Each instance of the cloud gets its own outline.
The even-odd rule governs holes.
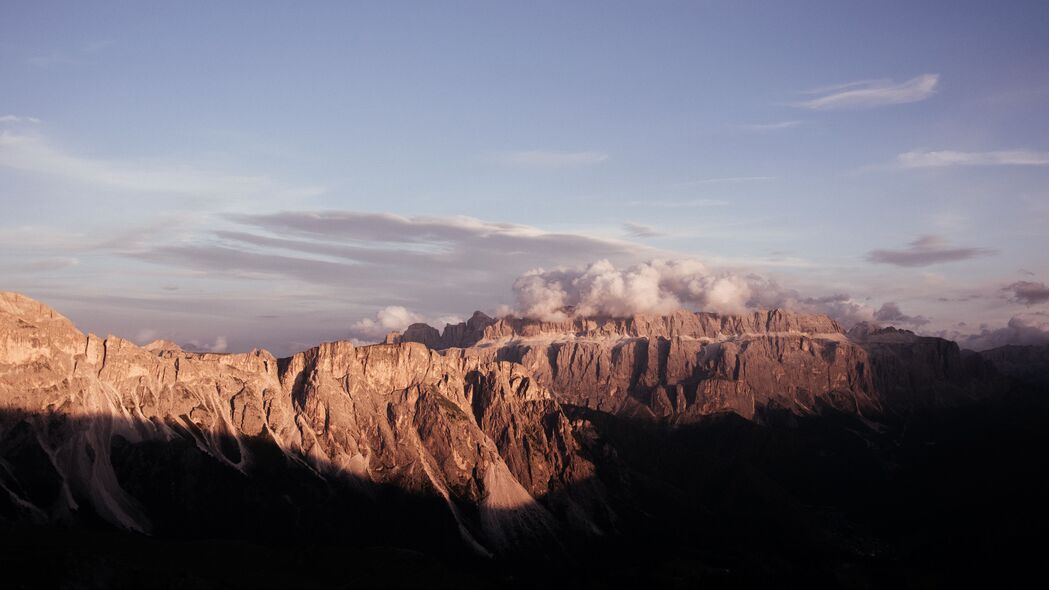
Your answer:
[[[23,123],[38,124],[42,121],[36,117],[20,116],[8,114],[6,115],[0,116],[0,124],[13,123]]]
[[[697,199],[689,199],[677,201],[663,200],[636,200],[625,203],[629,206],[639,206],[665,208],[688,208],[715,207],[726,206],[730,202],[720,199],[715,199],[699,198]]]
[[[692,303],[701,308],[717,311],[743,311],[750,296],[749,288],[744,279],[730,273],[717,273],[710,271],[700,261],[688,260],[652,261],[619,270],[609,260],[601,260],[583,268],[548,271],[535,269],[519,277],[513,284],[518,309],[522,315],[552,320],[563,318],[572,313],[582,316],[606,316],[622,317],[640,313],[665,314],[681,308],[684,303]]]
[[[1012,292],[1011,300],[1030,306],[1031,305],[1049,302],[1049,286],[1041,282],[1019,281],[1011,284],[1003,288],[1003,291]]]
[[[922,326],[929,323],[930,320],[921,315],[913,316],[906,315],[902,312],[897,303],[893,302],[886,302],[874,313],[874,319],[880,322],[884,322],[894,324],[907,324],[915,326]]]
[[[185,269],[206,278],[285,281],[305,283],[332,291],[332,296],[370,306],[405,305],[436,316],[505,303],[506,287],[520,274],[541,264],[583,264],[601,257],[631,264],[658,251],[634,242],[594,237],[579,233],[549,232],[527,225],[489,222],[469,217],[405,217],[391,214],[348,211],[289,211],[269,214],[231,214],[220,218],[226,227],[208,229],[178,241],[156,242],[125,254],[139,260]]]
[[[855,82],[813,90],[808,94],[818,94],[822,96],[798,103],[793,106],[815,110],[837,110],[870,108],[882,106],[917,102],[927,99],[935,93],[939,80],[939,74],[924,74],[900,83],[886,79]]]
[[[733,176],[731,177],[714,177],[676,183],[672,186],[676,188],[710,184],[720,184],[727,183],[732,184],[736,183],[773,180],[777,178],[773,176]]]
[[[114,40],[106,39],[90,42],[73,50],[72,55],[68,52],[56,50],[44,55],[32,56],[26,60],[28,64],[34,67],[45,69],[55,66],[66,65],[74,65],[80,63],[81,58],[85,58],[106,48],[114,44]]]
[[[209,352],[222,353],[228,351],[228,342],[226,336],[217,336],[212,343],[203,342],[196,340],[191,340],[181,345],[184,350],[198,352]]]
[[[633,222],[626,222],[621,225],[628,237],[643,238],[650,238],[666,236],[666,233],[658,230],[651,226]]]
[[[25,264],[20,267],[23,270],[34,272],[43,272],[60,270],[72,267],[79,264],[79,259],[71,257],[54,257],[52,258],[45,258],[33,261]]]
[[[531,150],[527,151],[516,151],[496,153],[490,156],[490,160],[501,165],[514,167],[555,169],[595,165],[605,161],[610,157],[605,153],[593,151],[584,151],[570,152],[560,151]]]
[[[664,314],[684,308],[722,313],[740,313],[750,309],[788,308],[811,313],[825,313],[848,324],[871,319],[870,309],[843,294],[814,298],[802,298],[796,291],[780,287],[775,281],[753,274],[746,274],[724,269],[712,269],[696,259],[657,259],[620,269],[605,259],[583,267],[548,270],[537,268],[517,278],[513,285],[516,301],[516,312],[523,316],[551,320],[562,319],[572,315],[625,317],[637,314]]]
[[[58,51],[54,51],[49,54],[29,57],[26,62],[32,66],[39,68],[44,69],[59,65],[70,65],[78,63],[77,60],[62,52]]]
[[[1003,328],[991,329],[983,325],[979,333],[966,336],[958,339],[960,345],[970,349],[980,351],[1007,345],[1040,345],[1049,344],[1049,323],[1044,316],[1030,314],[1013,316]]]
[[[781,307],[801,312],[827,315],[834,319],[847,328],[857,323],[871,320],[874,312],[868,305],[844,293],[833,294],[828,296],[816,297],[801,297],[796,291],[777,287],[765,291],[775,305],[764,305],[764,307]]]
[[[362,341],[373,341],[381,339],[391,332],[402,332],[411,324],[425,321],[424,316],[410,311],[402,306],[387,306],[377,312],[375,318],[364,318],[354,323],[351,327],[350,334],[355,338]]]
[[[920,168],[966,166],[996,166],[1003,165],[1026,166],[1044,166],[1049,165],[1049,152],[1041,152],[1025,150],[1014,150],[979,152],[967,152],[948,150],[941,151],[913,151],[902,153],[897,156],[897,163],[904,168]]]
[[[943,238],[932,235],[926,235],[918,238],[910,243],[908,248],[896,250],[878,249],[870,251],[866,257],[869,262],[889,264],[905,267],[919,267],[942,263],[958,261],[995,254],[994,250],[984,248],[964,247],[950,247]]]
[[[88,158],[69,153],[53,145],[40,135],[17,134],[9,131],[0,131],[0,166],[80,183],[127,191],[178,194],[190,196],[248,197],[256,198],[262,195],[274,195],[291,198],[316,195],[324,192],[322,187],[289,187],[278,183],[266,176],[234,175],[205,170],[198,167],[146,160],[126,161]]]
[[[782,130],[796,127],[801,125],[804,123],[799,120],[789,120],[777,122],[760,124],[748,124],[741,126],[745,130],[755,132],[766,132]]]
[[[147,344],[157,339],[158,331],[151,328],[145,328],[138,331],[136,335],[133,339],[137,344],[143,345]]]

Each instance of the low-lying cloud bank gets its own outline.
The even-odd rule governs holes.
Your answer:
[[[982,325],[980,333],[958,338],[959,345],[965,348],[980,351],[1007,345],[1042,345],[1049,344],[1049,315],[1041,312],[1015,316],[1010,319],[1005,327],[994,329]]]
[[[549,270],[535,269],[519,277],[513,284],[517,315],[547,320],[565,319],[570,314],[581,316],[628,316],[636,314],[665,314],[683,308],[721,313],[739,313],[754,309],[786,308],[813,313],[825,313],[847,325],[874,318],[873,309],[843,293],[822,297],[803,297],[795,290],[783,287],[774,281],[755,274],[743,274],[728,270],[710,268],[693,258],[649,261],[620,269],[606,259],[579,268]]]

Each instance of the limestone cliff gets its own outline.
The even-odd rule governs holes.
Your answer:
[[[81,334],[66,318],[42,304],[16,294],[0,293],[0,444],[5,452],[0,462],[0,490],[21,515],[41,521],[72,519],[86,507],[103,519],[127,529],[148,532],[152,526],[150,511],[129,491],[114,470],[110,454],[115,445],[184,440],[232,470],[250,475],[263,459],[252,452],[258,440],[273,443],[288,460],[302,465],[323,480],[351,482],[358,488],[390,486],[407,493],[442,498],[465,540],[482,553],[500,553],[527,543],[553,540],[559,527],[569,526],[599,533],[604,515],[591,463],[582,456],[571,426],[551,394],[520,367],[504,362],[441,355],[417,343],[357,347],[347,342],[327,343],[283,360],[261,349],[243,354],[190,353],[164,342],[142,348],[124,339]],[[7,459],[38,450],[58,485],[46,490],[34,489],[32,467],[20,467]]]
[[[935,338],[906,338],[897,345],[889,345],[884,334],[866,336],[858,331],[850,336],[830,317],[774,310],[738,315],[721,315],[683,311],[664,316],[636,316],[628,318],[575,318],[556,323],[512,317],[494,320],[478,312],[468,323],[448,327],[439,336],[434,328],[414,326],[402,335],[402,341],[421,341],[451,357],[514,361],[525,366],[539,382],[551,389],[560,401],[610,413],[663,418],[684,423],[727,410],[751,419],[767,410],[785,410],[801,415],[816,413],[823,407],[868,417],[911,411],[916,406],[949,405],[986,393],[1001,385],[979,362],[963,362],[955,343]]]

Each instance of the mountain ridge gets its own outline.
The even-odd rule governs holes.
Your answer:
[[[164,340],[141,346],[120,337],[84,334],[59,312],[24,296],[0,292],[0,528],[61,540],[69,531],[124,530],[119,540],[229,538],[297,551],[302,539],[321,544],[407,548],[481,571],[494,562],[493,580],[549,584],[547,573],[584,584],[594,563],[609,584],[623,572],[644,580],[651,568],[698,567],[691,575],[704,582],[789,580],[822,586],[842,566],[872,577],[909,575],[893,553],[943,542],[921,527],[926,514],[940,514],[943,494],[968,489],[969,476],[957,458],[974,454],[991,476],[973,496],[1001,506],[999,482],[1021,477],[1023,461],[1001,465],[1002,453],[1024,443],[1041,449],[1041,398],[1016,397],[1018,385],[977,353],[966,353],[951,342],[892,328],[863,327],[846,333],[830,319],[770,311],[726,319],[712,314],[677,314],[661,319],[596,319],[547,324],[471,318],[482,337],[472,346],[440,349],[404,340],[364,346],[347,341],[327,342],[281,359],[260,348],[244,353],[188,352]],[[1020,516],[1042,495],[1034,486],[1016,504]],[[983,432],[1002,447],[974,447],[971,432]],[[946,527],[947,539],[965,534],[964,528]]]

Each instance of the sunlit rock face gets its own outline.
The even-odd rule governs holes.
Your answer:
[[[612,521],[590,462],[582,456],[571,425],[552,395],[521,366],[493,359],[442,355],[416,342],[358,347],[346,342],[331,342],[281,360],[261,349],[242,354],[189,353],[166,341],[140,347],[124,339],[81,334],[67,319],[46,306],[16,294],[0,294],[0,452],[1,516],[46,522],[75,520],[87,512],[122,528],[149,533],[159,527],[155,511],[135,490],[156,494],[146,461],[134,462],[135,450],[162,444],[204,456],[211,470],[221,468],[241,479],[285,469],[316,483],[359,491],[361,497],[382,496],[388,489],[444,507],[447,518],[436,525],[453,527],[465,543],[481,554],[504,553],[521,546],[551,541],[565,527],[597,535]]]
[[[615,414],[690,422],[708,415],[731,411],[753,420],[765,412],[785,410],[801,416],[817,413],[823,408],[870,417],[910,411],[916,406],[949,405],[993,391],[997,385],[978,360],[963,362],[956,344],[938,338],[894,337],[857,331],[850,335],[829,317],[774,310],[738,315],[722,315],[681,311],[662,316],[639,315],[627,318],[575,318],[552,322],[512,317],[496,320],[478,313],[468,322],[447,327],[442,334],[426,325],[414,325],[402,334],[401,341],[418,341],[445,351],[446,356],[487,360],[508,360],[521,364],[561,402]]]
[[[480,313],[441,332],[419,323],[375,346],[332,341],[280,360],[262,349],[240,354],[192,353],[164,340],[141,346],[115,336],[84,335],[56,311],[24,296],[0,293],[0,522],[113,526],[160,537],[275,539],[365,540],[368,544],[460,550],[472,556],[562,555],[566,538],[577,549],[591,540],[653,527],[653,510],[710,517],[687,492],[690,464],[660,455],[677,433],[705,425],[760,436],[763,425],[844,419],[863,450],[880,436],[881,426],[912,412],[955,405],[999,393],[1006,385],[979,355],[962,353],[952,342],[866,325],[847,334],[830,317],[777,311],[730,315],[685,312],[625,318],[576,318],[552,322],[512,318],[494,319]]]

